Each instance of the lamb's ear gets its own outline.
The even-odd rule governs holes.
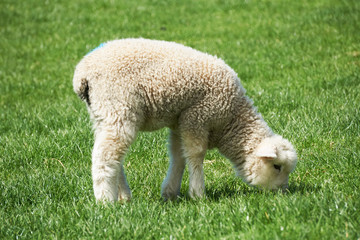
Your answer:
[[[255,153],[256,156],[264,160],[275,160],[273,159],[277,158],[276,149],[272,144],[267,143],[262,143],[257,149]]]

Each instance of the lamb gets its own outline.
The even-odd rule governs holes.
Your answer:
[[[170,163],[166,178],[163,182],[161,193],[164,199],[176,199],[179,195],[183,173],[187,162],[189,170],[189,195],[193,198],[203,197],[205,193],[203,161],[207,149],[217,148],[221,154],[230,160],[239,176],[251,186],[257,186],[263,189],[287,189],[289,176],[297,164],[296,151],[289,141],[272,132],[245,92],[236,73],[221,59],[173,42],[143,39],[122,39],[108,42],[85,56],[76,67],[73,79],[74,91],[86,104],[94,125],[95,141],[92,154],[92,173],[94,193],[97,201],[131,200],[131,193],[123,168],[123,161],[127,150],[139,131],[151,131],[166,127],[170,129],[169,145]]]

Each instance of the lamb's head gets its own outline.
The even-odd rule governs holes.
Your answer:
[[[279,189],[286,189],[288,186],[289,175],[295,168],[297,161],[297,157],[295,149],[289,141],[275,134],[274,136],[268,137],[262,140],[253,153],[246,158],[241,174],[244,181],[253,186],[257,186],[261,188],[274,190]]]

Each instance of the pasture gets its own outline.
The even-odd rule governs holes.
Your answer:
[[[137,1],[93,0],[26,0],[1,0],[0,5],[0,217],[0,239],[360,239],[360,2],[356,0],[207,0],[191,1],[141,0]],[[168,166],[167,143],[167,129],[149,133],[141,133],[129,151],[125,161],[125,170],[133,196],[132,202],[109,204],[96,204],[92,189],[91,170],[91,154],[93,135],[90,120],[85,106],[72,90],[72,78],[75,66],[85,54],[104,41],[130,37],[139,37],[174,41],[220,57],[237,72],[248,94],[272,129],[290,140],[296,148],[299,160],[295,172],[290,175],[290,186],[287,194],[264,192],[248,186],[236,177],[230,163],[215,150],[208,151],[205,160],[205,179],[207,198],[193,201],[187,196],[188,175],[185,171],[181,192],[183,196],[178,201],[164,202],[160,195],[161,184]]]

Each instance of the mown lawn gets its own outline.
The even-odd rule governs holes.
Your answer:
[[[0,8],[0,239],[360,239],[360,2],[356,0],[227,0],[172,1],[150,0],[129,1],[63,0],[1,0]],[[140,37],[175,41],[223,58],[238,74],[249,95],[274,131],[289,139],[296,146],[299,158],[298,166],[290,178],[289,194],[262,192],[248,186],[236,178],[229,162],[215,151],[209,151],[205,160],[205,170],[207,198],[195,201],[186,196],[188,180],[185,173],[182,189],[183,198],[175,202],[163,202],[160,196],[160,187],[168,166],[166,129],[152,133],[141,133],[126,157],[126,172],[133,194],[133,201],[123,204],[97,205],[93,196],[90,167],[93,137],[86,107],[72,91],[72,75],[76,64],[86,53],[104,41],[128,37]]]

